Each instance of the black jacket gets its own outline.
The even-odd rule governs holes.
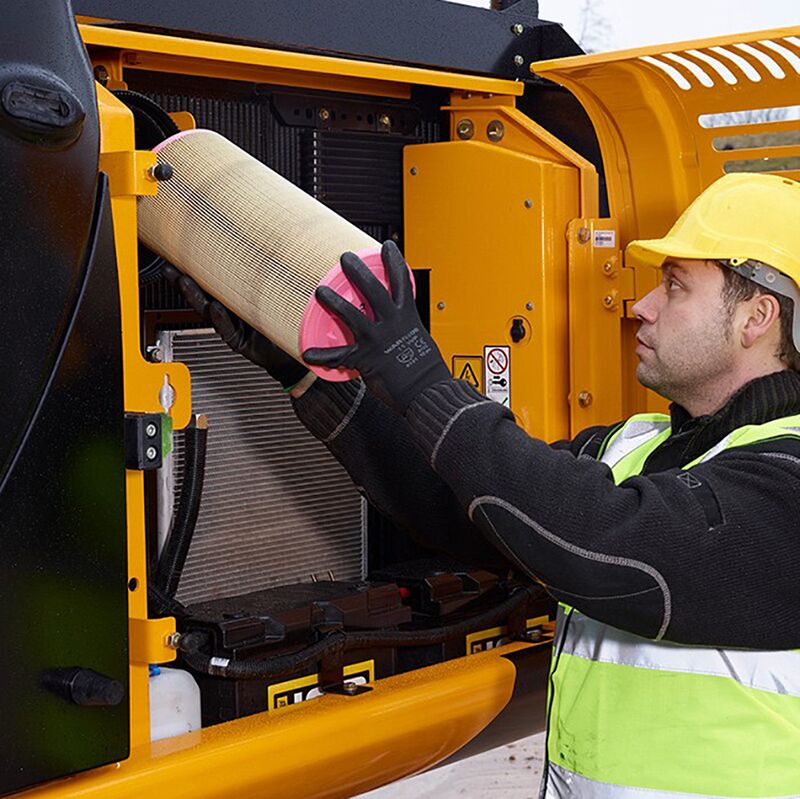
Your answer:
[[[370,395],[359,381],[337,384],[318,381],[294,404],[300,419],[327,445],[373,504],[400,527],[432,547],[478,562],[496,564],[499,552],[522,571],[545,584],[552,595],[599,620],[643,636],[688,644],[769,649],[800,648],[800,439],[788,438],[726,451],[691,469],[691,481],[680,468],[704,453],[735,428],[800,413],[800,374],[784,371],[748,383],[717,414],[692,419],[682,407],[672,406],[672,435],[649,458],[642,474],[615,485],[609,468],[594,457],[611,428],[590,428],[572,440],[549,445],[525,434],[507,408],[485,399],[466,384],[455,380],[433,386],[414,401],[403,420]]]

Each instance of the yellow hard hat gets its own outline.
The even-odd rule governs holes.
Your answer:
[[[768,264],[783,273],[800,286],[800,182],[784,177],[769,174],[735,173],[720,178],[703,191],[683,213],[664,238],[632,241],[625,252],[631,260],[659,267],[668,255],[674,258],[726,260],[733,268],[750,259]],[[773,290],[783,293],[777,286],[769,285]]]
[[[666,257],[723,261],[729,267],[744,277],[767,289],[790,298],[793,302],[793,338],[796,349],[800,351],[800,182],[784,177],[766,174],[736,173],[721,177],[704,190],[683,213],[664,238],[632,241],[626,249],[626,255],[633,260],[659,267]],[[747,261],[761,262],[754,265]]]

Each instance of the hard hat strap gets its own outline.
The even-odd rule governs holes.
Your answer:
[[[793,304],[793,329],[792,333],[795,349],[800,350],[800,314],[798,310],[800,306],[800,291],[793,280],[779,271],[767,265],[748,260],[739,263],[739,259],[731,259],[722,262],[729,268],[741,276],[772,292],[779,294],[791,300]]]

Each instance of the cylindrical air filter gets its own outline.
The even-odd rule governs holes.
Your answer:
[[[173,135],[155,148],[160,163],[168,163],[174,172],[170,180],[160,182],[157,195],[139,198],[139,234],[143,243],[189,275],[209,293],[299,361],[301,352],[310,347],[331,347],[353,342],[349,331],[313,298],[317,285],[326,284],[369,313],[364,300],[342,273],[338,261],[344,251],[356,252],[384,285],[388,285],[378,242],[213,130],[197,129]],[[322,367],[309,367],[328,380],[347,380],[354,373]]]

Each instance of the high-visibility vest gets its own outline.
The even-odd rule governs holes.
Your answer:
[[[688,797],[716,797],[758,799],[766,797],[800,797],[800,650],[758,651],[689,646],[647,639],[601,623],[569,607],[560,607],[551,677],[551,696],[547,744],[547,775],[542,787],[545,799],[684,799]],[[597,457],[611,467],[616,485],[641,472],[649,455],[670,436],[670,418],[659,413],[633,416],[609,437]],[[800,415],[739,428],[683,469],[687,470],[727,449],[779,438],[800,438]]]

